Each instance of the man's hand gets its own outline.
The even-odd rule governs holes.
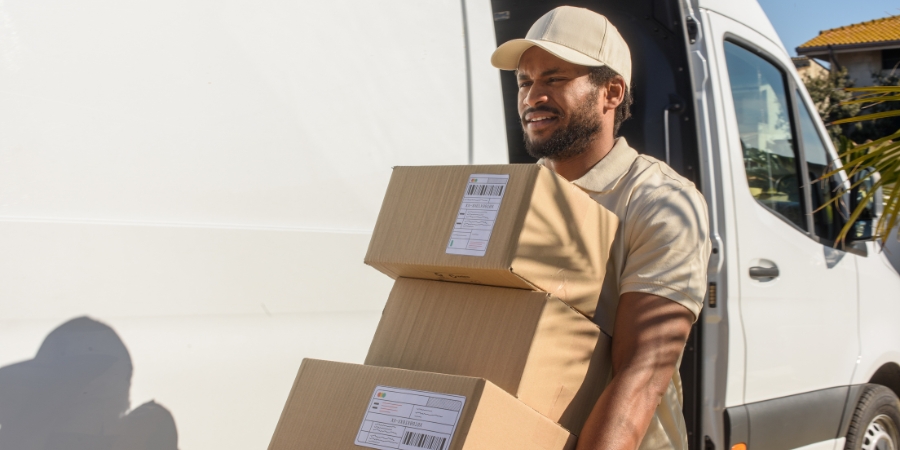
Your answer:
[[[638,448],[646,432],[655,410],[673,375],[676,364],[682,353],[692,326],[693,314],[685,307],[673,301],[654,295],[634,292],[622,294],[616,314],[612,350],[613,378],[602,394],[591,413],[578,440],[577,450],[633,450]]]

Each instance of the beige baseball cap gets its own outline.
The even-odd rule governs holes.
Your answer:
[[[631,85],[631,59],[629,47],[613,24],[604,16],[587,9],[568,6],[560,6],[548,12],[534,23],[524,39],[510,40],[497,48],[491,58],[492,65],[503,70],[516,70],[522,54],[533,46],[537,46],[559,58],[574,64],[591,67],[607,66],[617,72],[625,79],[626,85]]]

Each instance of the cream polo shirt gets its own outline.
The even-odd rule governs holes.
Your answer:
[[[620,222],[610,254],[606,275],[594,321],[615,338],[614,321],[621,294],[628,292],[644,292],[666,298],[681,304],[693,313],[695,322],[699,315],[707,289],[707,265],[711,249],[706,201],[695,186],[664,163],[652,157],[638,154],[621,136],[616,141],[611,151],[586,174],[573,182],[589,194],[593,199],[616,215]],[[680,375],[677,369],[656,411],[639,450],[664,449],[687,450],[686,430],[682,410],[683,401]]]

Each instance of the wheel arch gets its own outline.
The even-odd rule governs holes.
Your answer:
[[[863,391],[863,387],[867,384],[873,384],[885,386],[892,391],[896,395],[900,398],[900,364],[892,360],[887,360],[880,365],[872,374],[864,384],[855,384],[850,386],[838,436],[846,436],[849,428],[853,413],[860,400]]]
[[[868,383],[882,385],[890,389],[900,398],[900,366],[895,362],[888,362],[881,365],[869,379]]]

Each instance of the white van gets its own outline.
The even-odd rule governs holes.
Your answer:
[[[563,2],[520,0],[279,2],[275,1],[46,2],[0,1],[0,450],[263,449],[268,443],[301,360],[305,357],[362,362],[392,281],[361,263],[392,166],[530,162],[522,147],[512,77],[488,65],[495,43],[523,36],[534,19]],[[634,60],[634,116],[620,130],[634,147],[666,161],[701,188],[709,203],[715,249],[709,269],[710,296],[687,347],[682,370],[691,449],[721,450],[743,442],[751,449],[840,449],[859,432],[899,447],[896,396],[900,389],[900,278],[876,243],[862,240],[845,251],[833,248],[841,211],[812,212],[831,191],[814,181],[836,154],[787,53],[760,7],[752,0],[565,1],[607,14],[630,43]]]

